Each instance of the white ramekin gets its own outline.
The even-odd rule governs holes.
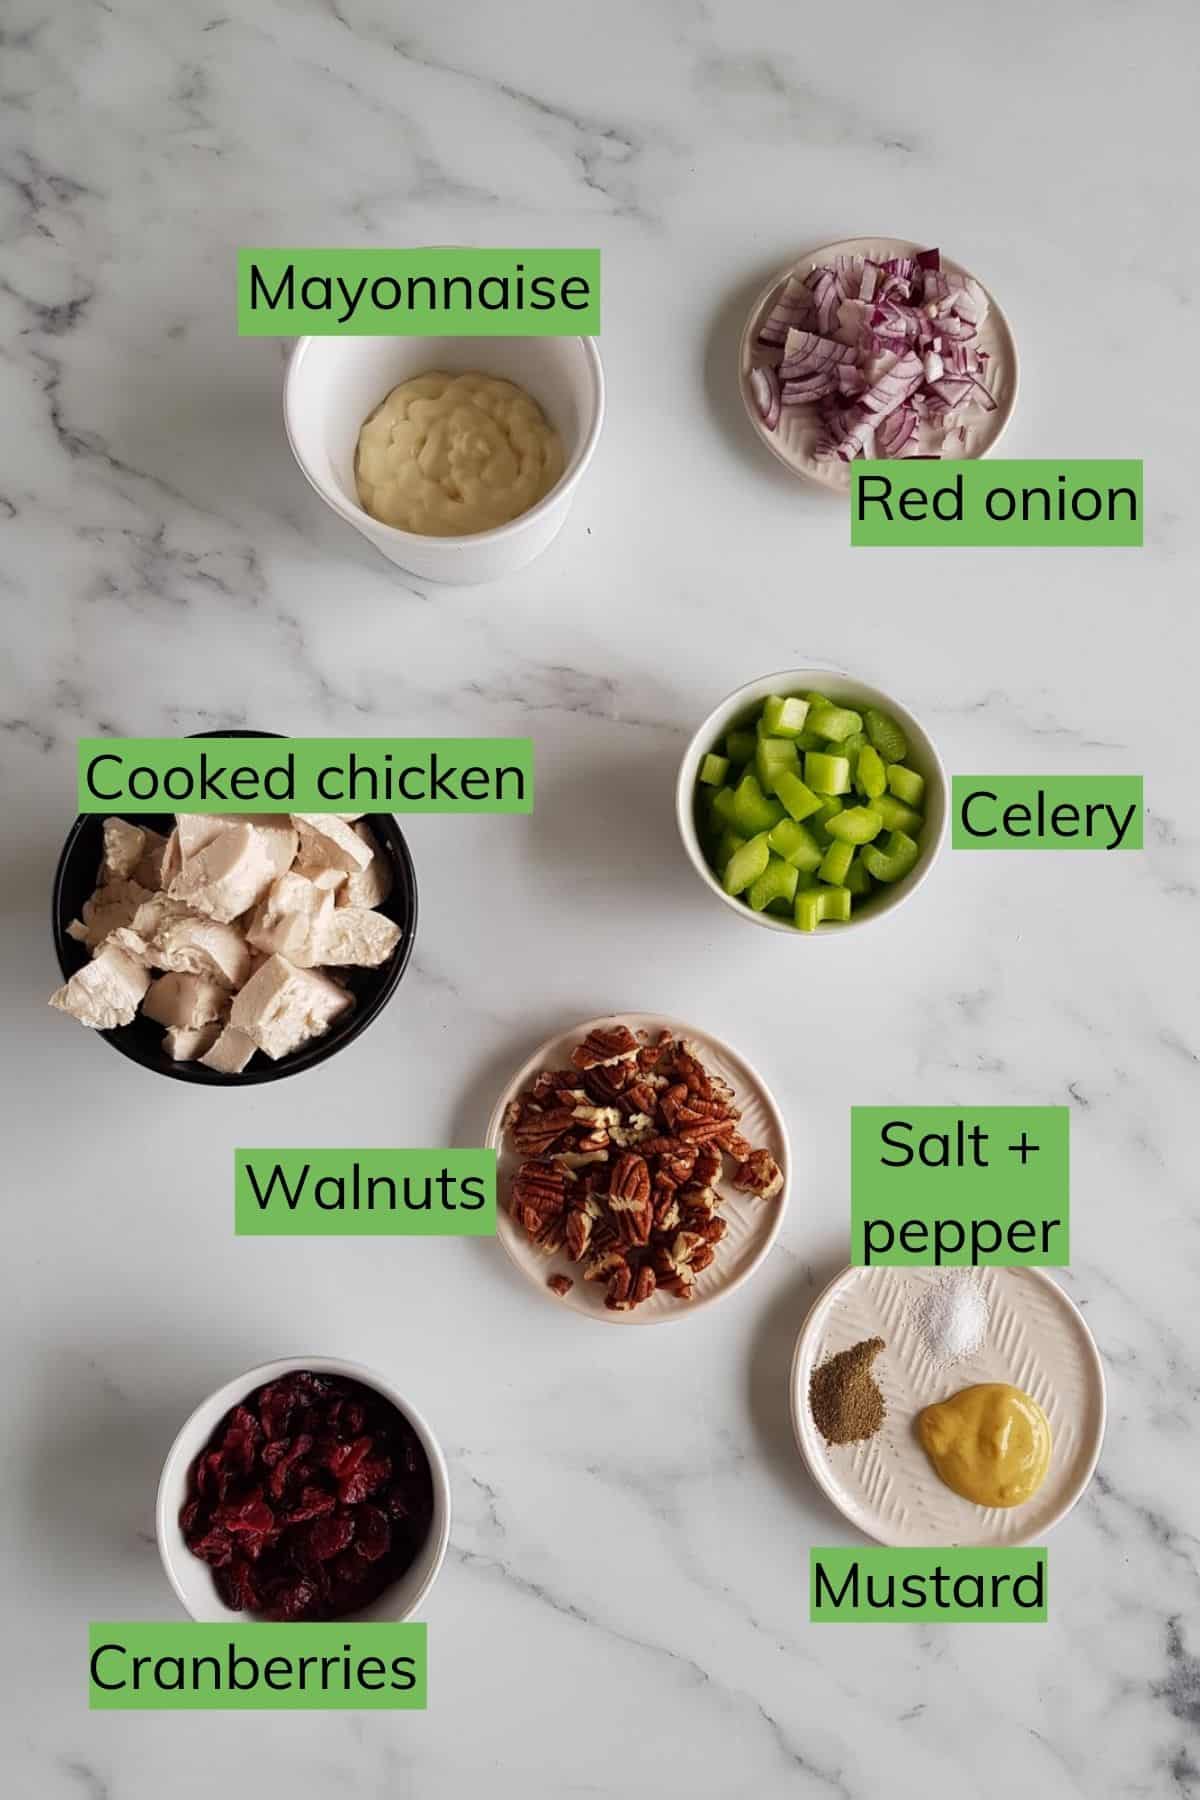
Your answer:
[[[806,941],[834,939],[882,918],[910,897],[927,877],[941,849],[946,832],[948,783],[942,762],[929,735],[908,710],[887,693],[834,669],[809,668],[771,673],[747,683],[724,699],[706,718],[689,743],[681,761],[676,788],[676,813],[679,833],[691,863],[710,891],[745,921]],[[854,909],[848,922],[804,933],[785,919],[751,909],[742,898],[727,895],[704,854],[695,822],[695,801],[698,772],[704,755],[717,748],[720,739],[770,694],[791,695],[807,690],[820,691],[839,704],[861,711],[870,706],[894,716],[909,742],[908,763],[925,778],[925,826],[920,838],[921,856],[911,873],[891,886],[877,886],[861,911]]]
[[[284,410],[288,441],[302,472],[323,500],[400,568],[425,581],[474,585],[518,571],[548,547],[564,523],[577,485],[595,452],[605,407],[603,369],[594,339],[582,337],[359,337],[300,337],[294,346],[285,381]],[[562,478],[541,502],[506,525],[468,536],[436,537],[407,532],[375,521],[358,503],[354,475],[355,452],[362,423],[397,383],[436,368],[457,372],[477,370],[517,382],[537,400],[563,440],[566,464]]]
[[[445,1558],[450,1528],[450,1484],[444,1456],[426,1421],[386,1378],[368,1368],[341,1358],[291,1357],[263,1364],[228,1382],[197,1407],[180,1430],[168,1454],[159,1483],[156,1507],[156,1537],[164,1570],[181,1604],[195,1621],[220,1623],[252,1619],[254,1615],[233,1612],[220,1600],[209,1566],[188,1549],[178,1519],[186,1498],[190,1467],[225,1414],[258,1388],[292,1371],[306,1370],[343,1377],[375,1391],[392,1403],[411,1425],[427,1454],[433,1483],[433,1517],[424,1547],[402,1577],[354,1617],[363,1622],[400,1622],[413,1616],[428,1592]]]

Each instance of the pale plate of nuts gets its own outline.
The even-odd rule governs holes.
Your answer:
[[[660,1015],[621,1012],[577,1025],[545,1042],[517,1072],[496,1103],[484,1143],[498,1152],[498,1238],[517,1267],[551,1301],[604,1322],[647,1325],[687,1316],[740,1287],[763,1261],[778,1234],[789,1187],[791,1160],[786,1126],[771,1093],[753,1067],[718,1038]]]

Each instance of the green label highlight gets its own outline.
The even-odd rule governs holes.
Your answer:
[[[393,335],[520,336],[597,335],[600,330],[600,253],[599,249],[417,248],[390,250],[243,248],[238,251],[237,288],[238,333],[243,336],[346,335]]]
[[[240,1149],[235,1149],[235,1235],[254,1236],[489,1236],[496,1230],[496,1152],[484,1149]]]
[[[810,1622],[1045,1622],[1047,1618],[1047,1556],[1044,1548],[814,1548],[810,1548],[809,1579]]]
[[[89,1710],[424,1710],[427,1702],[427,1643],[424,1623],[256,1623],[105,1622],[89,1624]]]
[[[209,738],[85,738],[78,742],[78,810],[83,813],[119,812],[129,815],[177,810],[206,813],[342,812],[528,814],[533,810],[534,754],[531,738],[427,739]]]
[[[1069,1109],[1065,1106],[956,1108],[859,1106],[851,1109],[851,1262],[857,1266],[1065,1266],[1069,1261]]]
[[[1143,777],[1135,776],[962,776],[953,776],[952,847],[959,850],[1141,850],[1143,846]]]
[[[1141,546],[1143,541],[1142,460],[926,460],[914,458],[851,463],[851,545],[856,546]]]

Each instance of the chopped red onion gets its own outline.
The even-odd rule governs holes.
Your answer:
[[[750,372],[754,401],[768,429],[775,429],[783,407],[812,406],[819,424],[816,454],[848,461],[860,456],[935,458],[939,450],[918,451],[919,425],[966,433],[958,414],[973,404],[992,412],[998,405],[983,376],[989,356],[975,341],[988,313],[987,295],[973,278],[942,270],[938,249],[884,259],[844,256],[789,278],[775,298],[757,339],[765,358],[779,358],[778,367],[760,366]]]
[[[781,408],[781,392],[778,376],[774,367],[753,367],[750,372],[750,386],[763,423],[768,430],[774,430],[778,424]]]

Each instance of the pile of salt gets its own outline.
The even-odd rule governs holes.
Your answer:
[[[976,1277],[967,1273],[953,1273],[926,1285],[914,1305],[914,1323],[930,1360],[943,1366],[963,1360],[979,1349],[986,1337],[990,1313],[987,1299]]]

